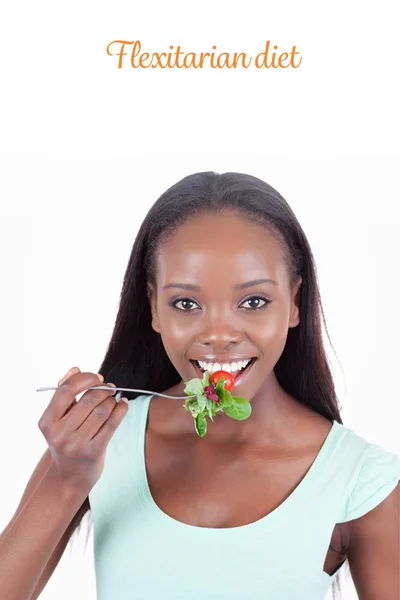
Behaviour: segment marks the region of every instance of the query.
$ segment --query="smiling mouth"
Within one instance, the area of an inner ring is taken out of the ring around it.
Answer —
[[[250,369],[256,361],[257,359],[256,357],[252,357],[250,361],[244,368],[237,371],[235,371],[231,373],[235,380],[235,381],[240,378],[250,370]],[[202,378],[205,372],[205,369],[204,369],[200,366],[196,360],[190,360],[190,361],[193,365],[200,378]],[[219,369],[222,370],[224,369]]]

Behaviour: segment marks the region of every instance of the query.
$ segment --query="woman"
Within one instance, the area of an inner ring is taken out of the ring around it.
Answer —
[[[333,382],[322,342],[322,311],[313,257],[306,237],[289,205],[273,188],[255,177],[234,173],[217,174],[209,172],[188,176],[165,192],[149,211],[138,233],[127,268],[113,336],[98,375],[73,368],[65,376],[38,424],[49,446],[33,474],[14,517],[2,534],[0,556],[0,597],[15,600],[36,599],[48,581],[72,533],[90,507],[93,519],[98,600],[170,600],[227,599],[322,600],[341,566],[348,561],[360,600],[398,600],[398,513],[400,466],[397,457],[354,433],[342,424]],[[222,367],[235,375],[235,394],[251,401],[252,413],[246,421],[236,421],[219,412],[204,438],[196,436],[191,415],[182,409],[182,399],[165,399],[156,392],[183,397],[186,381]],[[155,394],[130,393],[129,402],[116,402],[111,390],[88,390],[100,383],[151,391]],[[85,391],[78,404],[74,398]]]

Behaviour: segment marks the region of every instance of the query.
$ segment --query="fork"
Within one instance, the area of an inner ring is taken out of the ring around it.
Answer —
[[[93,386],[87,389],[94,390],[92,389],[107,390],[111,390],[120,392],[124,391],[131,392],[141,392],[147,394],[156,395],[172,399],[183,399],[185,400],[189,398],[196,398],[196,395],[176,396],[167,395],[162,393],[145,390],[140,389],[126,388],[119,387],[101,386]],[[46,391],[56,391],[59,387],[40,387],[36,389],[37,392]],[[119,400],[122,394],[117,394]]]

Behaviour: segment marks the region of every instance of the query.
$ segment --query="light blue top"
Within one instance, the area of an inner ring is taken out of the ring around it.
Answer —
[[[334,578],[322,570],[335,524],[358,518],[375,507],[394,490],[400,478],[400,463],[396,455],[368,442],[349,429],[335,421],[313,464],[301,482],[286,500],[268,515],[248,525],[230,528],[205,528],[184,524],[167,515],[155,503],[151,495],[146,474],[144,453],[145,435],[150,395],[143,395],[129,402],[129,410],[114,434],[107,448],[103,473],[89,494],[94,530],[94,546],[97,594],[98,600],[323,600]]]

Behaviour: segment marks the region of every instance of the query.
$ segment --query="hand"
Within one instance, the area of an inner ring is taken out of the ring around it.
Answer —
[[[39,428],[47,441],[52,458],[51,468],[55,468],[62,484],[74,488],[78,488],[88,493],[99,478],[104,468],[104,460],[107,446],[114,432],[128,411],[128,401],[115,402],[113,384],[109,382],[110,390],[88,390],[93,386],[103,385],[103,375],[80,371],[78,367],[73,367],[59,382],[59,386],[38,423]],[[76,396],[87,390],[77,403]]]

